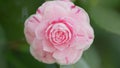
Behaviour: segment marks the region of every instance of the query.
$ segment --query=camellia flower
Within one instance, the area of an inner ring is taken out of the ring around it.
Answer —
[[[84,50],[88,49],[92,43],[94,38],[94,33],[92,28],[90,25],[89,17],[85,10],[75,5],[71,2],[67,0],[65,1],[61,1],[58,0],[54,1],[49,1],[45,2],[42,6],[39,7],[34,15],[32,15],[26,20],[25,25],[24,33],[28,43],[30,44],[30,51],[33,56],[34,57],[38,60],[42,62],[50,64],[53,63],[58,63],[62,65],[73,64],[77,62],[80,58]]]

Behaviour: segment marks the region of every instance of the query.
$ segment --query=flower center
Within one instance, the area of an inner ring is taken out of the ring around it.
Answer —
[[[56,23],[54,23],[48,26],[47,30],[46,31],[46,35],[49,41],[54,45],[61,45],[66,43],[70,41],[72,36],[72,32],[70,31],[72,30],[70,26],[67,24],[60,22]]]

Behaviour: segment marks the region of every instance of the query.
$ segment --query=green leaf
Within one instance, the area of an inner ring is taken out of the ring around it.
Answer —
[[[74,67],[77,68],[90,68],[86,61],[84,59],[80,59],[75,65]]]
[[[0,0],[0,8],[1,8],[0,12],[0,16],[2,16],[0,22],[0,23],[3,27],[6,33],[8,41],[11,41],[24,39],[24,30],[23,32],[24,28],[24,23],[25,21],[30,15],[35,13],[37,9],[44,1],[45,0]]]
[[[110,8],[114,8],[118,6],[119,4],[120,6],[120,0],[99,0],[99,6],[107,7]]]
[[[102,28],[106,30],[120,35],[120,29],[119,31],[120,27],[120,14],[115,11],[111,9],[104,8],[100,7],[94,7],[96,8],[92,8],[90,12],[91,18],[94,20],[95,24],[96,24]]]
[[[97,34],[96,32],[95,44],[97,45],[97,50],[99,51],[102,63],[101,66],[101,68],[120,68],[120,63],[119,65],[120,58],[119,60],[120,54],[120,35],[117,35],[113,33],[111,33],[100,28],[96,30]]]
[[[0,68],[6,68],[7,66],[6,61],[4,57],[3,51],[5,46],[6,40],[4,31],[2,27],[1,26],[0,24]]]
[[[91,68],[89,66],[84,59],[80,59],[76,64],[70,65],[61,65],[60,68]]]
[[[8,62],[10,65],[7,66],[10,68],[26,68],[25,64],[24,64],[15,56],[14,56],[12,52],[8,52],[10,53],[7,53],[7,57],[6,58]]]
[[[46,63],[45,68],[57,68],[57,65],[55,64],[47,64]]]
[[[83,57],[86,62],[87,62],[90,67],[91,68],[102,68],[100,67],[101,65],[101,61],[100,56],[94,46],[93,44],[88,50],[84,52]]]

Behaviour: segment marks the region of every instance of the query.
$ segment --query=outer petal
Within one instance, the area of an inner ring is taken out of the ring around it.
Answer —
[[[52,45],[48,42],[45,40],[42,41],[43,49],[45,51],[49,52],[53,52],[57,49],[52,46],[54,45]]]
[[[58,50],[62,51],[70,46],[68,45],[70,44],[67,44],[63,45],[55,45],[54,47]]]
[[[76,32],[75,37],[70,46],[71,47],[75,47],[77,49],[82,49],[86,47],[87,39],[86,35],[87,35],[84,29],[80,28],[82,29],[79,29],[79,33]]]
[[[80,60],[81,56],[82,58],[83,50],[82,49],[78,51],[80,52],[78,53],[76,58],[74,59],[74,63],[75,63]]]
[[[87,26],[89,27],[86,27],[87,38],[87,42],[88,42],[86,47],[84,48],[85,50],[88,49],[93,42],[94,38],[94,32],[91,26]]]
[[[83,9],[77,6],[73,5],[71,5],[71,11],[69,15],[74,19],[78,21],[79,23],[88,24],[90,23],[89,17],[86,11]]]
[[[44,18],[42,18],[46,20],[47,19],[60,18],[58,17],[68,16],[68,15],[70,11],[70,6],[74,4],[72,2],[58,1],[48,1],[46,2],[42,5],[42,6],[38,8],[37,12],[38,14],[42,14]]]
[[[30,43],[31,43],[35,37],[35,33],[34,32],[36,28],[40,22],[41,20],[41,16],[39,15],[33,15],[31,16],[27,19],[25,23],[25,27],[24,31],[26,38],[29,44]]]
[[[43,19],[49,19],[58,18],[61,17],[69,15],[68,14],[64,8],[58,5],[53,2],[49,2],[45,8],[44,12]]]
[[[72,64],[78,61],[77,57],[78,58],[80,58],[82,54],[82,50],[77,50],[74,48],[69,48],[67,49],[63,50],[65,51],[55,51],[57,52],[53,53],[53,57],[56,59],[57,63],[61,64],[62,65]],[[79,55],[79,56],[78,57],[78,55]]]
[[[69,46],[74,47],[77,49],[84,49],[85,50],[89,48],[93,41],[94,37],[94,35],[93,30],[91,26],[87,26],[85,29],[85,27],[78,30],[80,30],[79,33],[78,32],[75,36],[75,38],[73,42],[73,43]]]
[[[35,35],[37,39],[43,39],[45,36],[45,28],[47,27],[48,23],[49,22],[43,21],[38,25],[38,26],[35,31]]]
[[[55,61],[53,57],[52,58],[52,53],[46,52],[42,50],[42,46],[40,41],[42,40],[37,40],[35,39],[32,46],[30,47],[30,51],[33,56],[34,57],[38,60],[44,62],[45,63],[52,64],[50,63],[55,63]]]

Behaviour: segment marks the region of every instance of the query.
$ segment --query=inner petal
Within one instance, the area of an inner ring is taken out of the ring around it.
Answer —
[[[70,26],[68,26],[62,22],[55,22],[57,23],[53,23],[50,25],[49,26],[46,30],[46,33],[48,34],[46,34],[48,38],[49,41],[54,45],[60,45],[64,44],[69,41],[70,41],[72,34],[69,28],[68,27]]]

